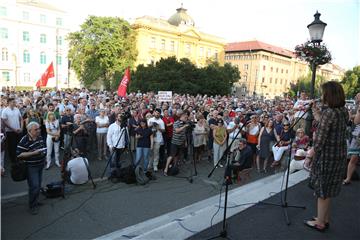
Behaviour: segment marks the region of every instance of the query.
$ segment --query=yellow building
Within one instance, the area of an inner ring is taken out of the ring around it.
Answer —
[[[158,61],[162,58],[166,58],[172,56],[176,56],[176,59],[187,58],[197,66],[200,67],[207,65],[207,62],[217,60],[222,66],[224,63],[224,49],[226,42],[222,39],[218,37],[200,32],[195,26],[193,19],[186,13],[187,10],[180,6],[175,14],[171,16],[168,20],[147,16],[141,17],[136,19],[132,26],[137,33],[137,43],[138,57],[136,62],[136,66],[140,64],[147,64]]]
[[[237,94],[241,96],[262,96],[266,98],[273,98],[276,96],[284,96],[284,93],[288,92],[291,83],[296,83],[299,77],[307,75],[310,70],[307,63],[298,60],[291,51],[255,40],[256,41],[237,42],[228,44],[225,49],[225,62],[227,62],[238,66],[241,78],[235,85]]]

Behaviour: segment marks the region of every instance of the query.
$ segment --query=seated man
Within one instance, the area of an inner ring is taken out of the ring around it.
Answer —
[[[232,163],[232,165],[231,167],[233,171],[234,177],[238,175],[239,172],[245,169],[251,168],[252,166],[252,157],[253,153],[251,147],[247,145],[247,143],[246,139],[242,138],[240,139],[239,140],[239,149],[236,154],[235,159]]]
[[[65,171],[65,179],[67,179],[70,184],[82,184],[86,183],[89,179],[88,164],[88,160],[81,155],[78,149],[75,149],[72,154],[73,154],[74,158],[68,161],[67,164]]]
[[[312,150],[309,150],[307,153],[306,151],[302,149],[298,149],[295,154],[293,159],[291,160],[289,168],[289,172],[290,174],[295,172],[295,171],[304,169],[310,171],[311,167],[312,155]]]

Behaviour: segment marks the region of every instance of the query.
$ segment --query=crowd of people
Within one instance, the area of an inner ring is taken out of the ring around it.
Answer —
[[[60,152],[69,148],[76,149],[79,153],[93,161],[105,161],[112,155],[111,168],[121,168],[121,155],[127,150],[135,153],[134,164],[142,164],[143,171],[162,172],[166,177],[170,167],[182,161],[192,160],[196,162],[207,161],[216,165],[221,158],[226,148],[231,144],[230,151],[231,160],[235,170],[233,174],[246,168],[253,168],[260,173],[284,166],[284,157],[288,156],[292,158],[291,172],[304,168],[310,170],[314,153],[312,142],[316,135],[316,130],[321,119],[322,106],[308,99],[305,92],[301,92],[297,99],[285,98],[271,100],[244,98],[233,96],[218,96],[173,94],[172,102],[161,101],[155,93],[130,93],[124,98],[118,97],[115,92],[101,91],[91,91],[87,89],[16,91],[10,88],[2,88],[1,93],[1,156],[1,175],[5,173],[4,161],[6,149],[6,159],[13,164],[20,152],[18,143],[27,135],[28,140],[34,141],[28,133],[36,128],[41,139],[41,144],[47,149],[44,158],[44,168],[49,169],[54,164],[60,168],[61,163]],[[346,137],[353,152],[344,184],[348,184],[358,159],[360,116],[358,109],[353,110],[349,109],[347,125],[349,133]],[[360,102],[360,93],[355,97],[358,105]],[[314,118],[310,118],[308,109],[312,110]],[[221,160],[218,166],[222,167],[226,163]]]

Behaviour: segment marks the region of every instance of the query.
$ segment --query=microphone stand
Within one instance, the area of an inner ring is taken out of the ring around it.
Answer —
[[[259,201],[258,204],[277,206],[282,207],[287,225],[290,225],[291,223],[288,216],[287,209],[288,208],[297,208],[306,209],[306,207],[304,206],[293,205],[289,205],[287,199],[289,176],[290,165],[291,159],[292,144],[293,142],[291,138],[290,143],[289,154],[287,164],[286,178],[284,196],[283,198],[281,193],[281,202],[280,204],[263,201]],[[289,131],[293,130],[294,126],[302,119],[305,114],[311,111],[312,107],[312,103],[311,103],[306,111],[290,126]],[[278,145],[282,140],[283,136],[281,136],[280,139],[275,145]]]
[[[227,238],[226,221],[227,208],[228,192],[228,187],[231,183],[231,174],[230,159],[229,155],[231,147],[233,143],[237,138],[248,121],[248,119],[240,128],[236,135],[235,136],[225,150],[222,156],[218,161],[211,171],[208,176],[208,178],[210,178],[215,170],[219,165],[222,160],[226,157],[226,164],[224,173],[225,183],[225,197],[224,208],[222,224],[222,229],[219,235],[213,237],[208,240],[215,239],[219,237],[223,238]]]

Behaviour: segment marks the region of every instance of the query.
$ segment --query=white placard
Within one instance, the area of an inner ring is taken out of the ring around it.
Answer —
[[[158,91],[158,101],[161,102],[172,102],[172,91]]]

